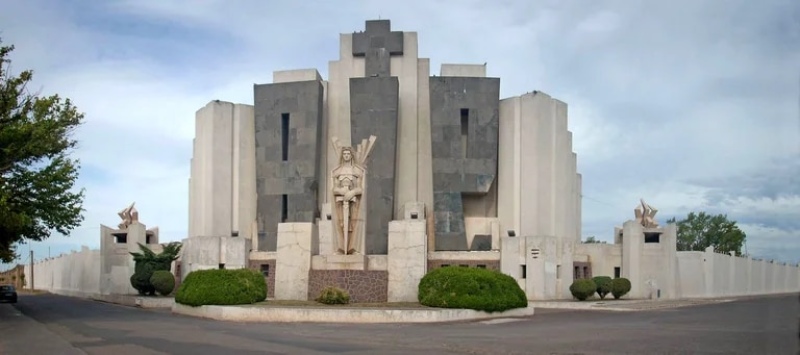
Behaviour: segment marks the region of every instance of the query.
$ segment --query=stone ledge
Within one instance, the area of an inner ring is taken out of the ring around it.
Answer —
[[[302,322],[325,323],[435,323],[503,318],[532,316],[535,308],[531,305],[525,308],[520,308],[502,312],[491,313],[466,309],[429,308],[421,309],[369,309],[349,307],[334,308],[284,307],[232,306],[208,306],[192,307],[176,303],[172,308],[172,313],[224,321],[249,322]]]
[[[145,297],[134,295],[94,295],[88,298],[97,301],[116,304],[133,307],[148,308],[170,308],[175,305],[174,298],[170,297]]]

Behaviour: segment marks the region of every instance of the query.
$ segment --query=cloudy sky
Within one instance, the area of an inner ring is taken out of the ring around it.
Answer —
[[[291,6],[268,1],[162,1],[158,0],[94,1],[29,0],[0,2],[0,34],[5,44],[14,44],[13,70],[34,69],[36,82],[30,88],[71,98],[87,118],[78,135],[82,168],[79,185],[87,189],[85,223],[68,237],[58,236],[32,246],[38,257],[87,246],[99,248],[99,224],[118,224],[116,212],[135,200],[143,223],[160,226],[163,240],[181,240],[187,232],[187,187],[195,111],[213,99],[253,104],[252,84],[271,82],[271,71],[315,67],[327,78],[328,62],[338,57],[338,34],[362,30],[366,19],[389,18],[395,30],[419,32],[419,55],[431,59],[432,74],[437,74],[440,63],[488,63],[488,75],[501,78],[502,98],[539,89],[569,104],[569,119],[583,180],[583,235],[612,241],[613,227],[630,218],[640,196],[659,209],[660,220],[694,211],[726,213],[746,230],[748,251],[755,256],[800,262],[800,15],[800,3],[795,0],[663,1],[394,1],[349,1],[346,5],[320,1],[291,2]]]

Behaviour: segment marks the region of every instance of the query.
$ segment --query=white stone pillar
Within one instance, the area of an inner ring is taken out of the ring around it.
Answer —
[[[427,245],[426,224],[425,220],[402,220],[389,222],[387,266],[388,274],[388,302],[416,302],[418,298],[418,286],[421,279],[427,272]]]
[[[524,256],[521,252],[520,243],[525,238],[517,237],[500,236],[501,247],[500,268],[502,273],[506,274],[520,281],[522,277],[521,272],[521,265],[524,265]],[[524,284],[520,286],[524,289]]]
[[[633,220],[629,220],[623,224],[622,269],[622,276],[631,282],[631,290],[627,297],[632,298],[642,298],[646,297],[648,288],[641,276],[641,258],[644,239],[644,234],[642,225]]]
[[[274,295],[276,299],[285,300],[308,300],[308,293],[309,273],[311,266],[312,247],[316,238],[316,227],[311,223],[280,223],[278,226],[275,283]]]

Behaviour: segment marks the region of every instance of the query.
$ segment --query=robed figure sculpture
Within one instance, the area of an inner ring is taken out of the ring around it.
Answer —
[[[333,149],[338,153],[339,166],[331,171],[333,203],[335,219],[334,224],[337,237],[337,252],[341,254],[354,254],[363,252],[360,238],[363,233],[359,233],[359,215],[366,187],[365,183],[367,170],[365,166],[365,162],[376,140],[374,135],[368,139],[364,139],[355,150],[349,146],[340,146],[337,137],[332,138]]]

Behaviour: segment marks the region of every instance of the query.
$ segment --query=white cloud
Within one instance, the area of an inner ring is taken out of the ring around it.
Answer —
[[[796,220],[800,205],[795,194],[782,200],[737,200],[736,186],[725,191],[736,201],[723,204],[709,196],[716,188],[696,181],[723,180],[765,170],[776,157],[800,160],[797,75],[800,61],[800,25],[789,16],[799,10],[792,0],[776,0],[773,7],[743,0],[728,6],[696,1],[638,4],[619,2],[570,4],[562,2],[482,1],[313,3],[197,1],[122,1],[70,7],[51,0],[9,2],[0,6],[0,34],[6,44],[15,44],[14,69],[34,68],[37,77],[33,88],[71,98],[86,115],[86,125],[78,132],[81,146],[76,154],[87,168],[79,183],[87,188],[86,222],[68,238],[53,238],[48,245],[84,244],[98,246],[99,223],[116,224],[116,211],[136,200],[144,223],[161,226],[164,240],[179,240],[186,231],[187,191],[195,111],[214,99],[252,104],[252,84],[270,82],[272,70],[316,67],[325,76],[329,61],[338,58],[338,33],[361,31],[365,19],[390,18],[394,29],[419,32],[419,56],[431,58],[431,74],[438,74],[440,63],[488,63],[489,75],[501,77],[501,95],[505,97],[540,90],[568,103],[573,141],[584,183],[584,234],[604,237],[625,220],[641,196],[660,209],[659,216],[683,215],[692,210],[724,210],[747,221],[749,247],[765,254],[800,247],[793,238],[800,230],[784,230],[766,216],[774,212]],[[797,179],[770,185],[773,191]]]

